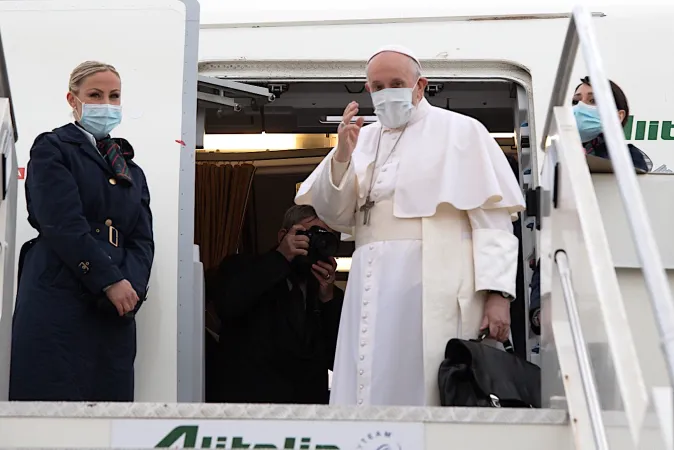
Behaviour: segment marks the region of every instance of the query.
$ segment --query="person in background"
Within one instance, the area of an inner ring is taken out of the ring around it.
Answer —
[[[149,190],[143,170],[133,161],[134,150],[127,140],[109,137],[109,133],[121,122],[121,78],[113,66],[88,60],[76,67],[71,74],[67,99],[76,121],[38,136],[31,148],[26,180],[26,195],[29,223],[39,232],[38,237],[24,244],[20,253],[18,293],[13,321],[9,400],[33,401],[134,401],[134,361],[136,354],[136,326],[134,318],[146,296],[154,252],[154,247]]]
[[[604,139],[599,112],[595,104],[593,92],[589,77],[585,76],[576,88],[572,101],[575,118],[583,146],[587,154],[609,159],[608,149]],[[618,114],[623,128],[627,124],[630,111],[627,99],[621,88],[615,83],[609,80],[611,90],[618,110]],[[648,173],[652,168],[652,161],[645,153],[632,144],[627,144],[635,168]]]
[[[586,154],[609,159],[608,149],[603,134],[603,130],[598,110],[596,106],[590,79],[587,75],[576,88],[572,100],[573,109],[577,126]],[[533,333],[540,335],[540,261],[537,261],[534,269],[530,286],[530,321]],[[630,109],[626,96],[621,88],[614,82],[609,79],[609,82],[614,100],[618,109],[618,116],[622,126],[625,127],[629,119]],[[645,153],[632,144],[627,144],[635,168],[648,173],[652,168],[652,161]]]
[[[293,206],[286,212],[282,227],[278,234],[279,247],[261,255],[238,254],[226,257],[220,265],[218,275],[207,296],[214,300],[221,323],[219,339],[220,352],[219,401],[227,403],[270,403],[325,404],[329,401],[328,370],[332,369],[344,293],[335,284],[336,261],[330,257],[330,263],[320,261],[312,265],[307,259],[309,252],[309,238],[301,233],[315,226],[330,231],[311,206]]]

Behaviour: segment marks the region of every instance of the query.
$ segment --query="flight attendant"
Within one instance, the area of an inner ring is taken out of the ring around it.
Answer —
[[[609,159],[608,149],[604,138],[602,125],[596,105],[590,80],[587,75],[576,88],[572,100],[573,109],[580,137],[586,154]],[[626,128],[630,115],[630,108],[625,93],[617,84],[609,80],[610,87],[618,110],[618,115],[622,126]],[[644,152],[629,142],[627,145],[634,167],[644,172],[649,172],[652,168],[652,161]]]
[[[18,293],[14,315],[9,400],[40,401],[134,401],[134,361],[136,353],[136,326],[134,318],[145,298],[154,254],[154,248],[149,191],[143,170],[133,161],[134,150],[129,142],[120,138],[112,138],[108,135],[121,121],[121,78],[115,68],[103,63],[87,61],[75,68],[70,77],[67,99],[76,121],[38,136],[31,149],[26,178],[26,196],[29,222],[40,234],[23,246],[19,263]]]

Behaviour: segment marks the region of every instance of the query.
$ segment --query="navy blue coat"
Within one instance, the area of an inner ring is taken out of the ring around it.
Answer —
[[[134,183],[118,182],[109,166],[89,139],[76,125],[71,124],[37,136],[30,153],[26,181],[26,197],[30,223],[40,234],[25,255],[20,275],[13,327],[10,384],[10,400],[59,401],[133,401],[133,367],[136,351],[135,321],[133,317],[119,317],[102,289],[123,279],[129,280],[141,299],[145,299],[154,253],[154,247],[149,192],[143,170],[131,160],[127,162]]]

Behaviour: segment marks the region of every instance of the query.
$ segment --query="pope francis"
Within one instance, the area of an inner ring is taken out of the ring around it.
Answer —
[[[299,188],[296,203],[313,205],[321,219],[333,228],[354,237],[356,243],[340,326],[330,404],[439,406],[437,375],[447,341],[453,337],[475,338],[481,330],[488,329],[492,340],[503,341],[509,336],[509,304],[515,293],[518,248],[518,239],[513,235],[511,218],[524,208],[523,194],[501,149],[481,123],[469,117],[430,105],[423,95],[428,82],[421,74],[421,64],[408,49],[391,45],[375,53],[366,64],[367,89],[371,96],[378,121],[365,127],[356,102],[347,105],[338,130],[338,145]]]

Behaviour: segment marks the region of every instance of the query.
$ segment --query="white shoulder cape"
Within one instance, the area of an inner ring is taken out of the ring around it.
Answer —
[[[524,199],[518,182],[502,150],[487,130],[479,121],[461,114],[435,107],[423,99],[415,110],[401,138],[396,151],[401,153],[394,198],[394,216],[398,218],[423,218],[435,215],[437,207],[443,203],[449,203],[459,210],[506,208],[512,216],[524,209]],[[358,204],[354,206],[354,211],[365,203],[373,170],[377,143],[383,126],[377,122],[362,128],[351,162],[356,175],[358,195]],[[297,204],[312,204],[312,187],[320,172],[331,168],[328,163],[334,152],[334,148],[300,187],[295,200]],[[350,234],[353,230],[337,230]]]

